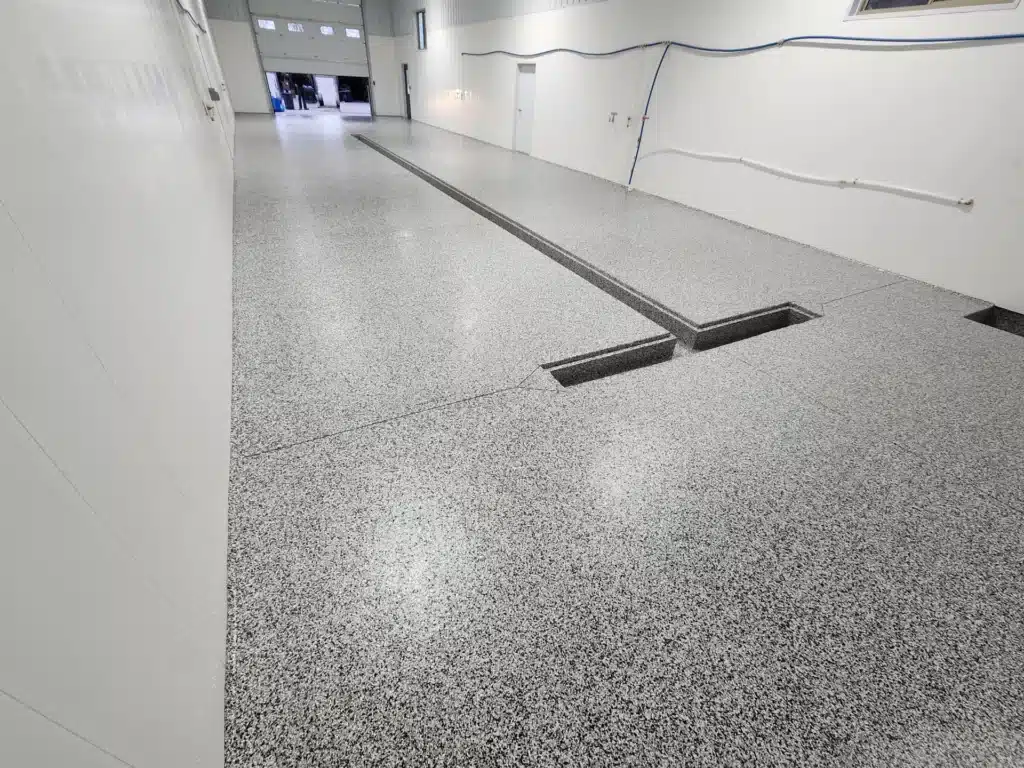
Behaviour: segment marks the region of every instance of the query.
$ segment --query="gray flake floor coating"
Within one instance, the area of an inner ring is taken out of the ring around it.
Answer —
[[[236,452],[248,455],[445,403],[517,386],[540,365],[664,333],[661,328],[350,137],[332,116],[287,117],[280,140],[271,122],[241,121],[238,134],[235,244],[234,439]]]
[[[830,299],[823,319],[565,390],[535,369],[520,386],[320,438],[315,418],[294,420],[294,444],[235,459],[231,484],[226,752],[228,766],[463,765],[580,765],[1007,766],[1024,764],[1024,510],[1019,469],[1024,461],[1024,339],[963,319],[983,303],[908,281]],[[297,379],[283,392],[250,393],[271,418],[308,400],[325,409],[328,374],[376,377],[375,357],[330,356],[310,380],[299,375],[321,325],[334,333],[356,305],[395,363],[418,354],[397,337],[494,283],[488,269],[468,269],[447,236],[462,233],[467,247],[506,235],[495,227],[474,229],[438,191],[341,135],[340,119],[298,120],[240,120],[236,337],[249,339],[236,353],[236,390],[260,386],[255,373],[293,363]],[[376,260],[320,242],[324,232],[353,233],[362,219],[368,250],[392,230],[418,233],[405,251],[376,250]],[[419,264],[420,302],[396,309],[375,295],[409,263]],[[444,357],[450,376],[467,376],[482,355]],[[527,306],[530,312],[581,289],[566,281]],[[513,293],[539,269],[531,262],[502,276]],[[252,446],[287,436],[261,426],[252,410]],[[510,319],[517,313],[495,298],[479,311]],[[538,325],[538,336],[561,333],[562,319]],[[534,258],[510,246],[500,251],[506,261]],[[260,324],[280,313],[289,332]]]
[[[790,301],[815,312],[834,299],[894,282],[897,276],[640,192],[627,192],[622,186],[425,125],[401,120],[382,120],[359,131],[379,144],[580,257],[696,323],[706,323]]]

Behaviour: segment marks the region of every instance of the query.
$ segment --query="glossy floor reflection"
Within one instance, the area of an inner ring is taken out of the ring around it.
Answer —
[[[641,192],[628,192],[620,185],[422,124],[393,119],[379,121],[359,131],[393,152],[520,223],[694,322],[710,322],[790,301],[817,313],[824,302],[898,281],[898,276]]]
[[[556,348],[645,331],[570,279],[550,271],[497,227],[468,218],[449,199],[325,123],[240,123],[236,299],[236,440],[257,454],[236,458],[231,486],[226,753],[232,767],[376,765],[958,765],[1012,765],[1024,762],[1024,508],[1018,469],[1024,460],[1024,340],[962,318],[982,303],[910,281],[830,300],[823,319],[565,390],[535,371],[524,384],[410,413],[398,406],[378,423],[362,426],[338,405],[388,392],[388,406],[445,389],[445,379],[488,385],[475,371],[490,364],[485,347],[468,348],[457,326],[475,289],[485,334],[515,349],[491,372]],[[424,386],[406,373],[423,348],[444,370]],[[354,328],[372,335],[359,354],[339,348],[359,337]],[[394,244],[398,231],[416,232],[412,243]]]
[[[234,440],[237,453],[250,455],[438,405],[517,386],[542,364],[650,337],[664,330],[348,136],[338,115],[302,113],[238,123],[235,258]]]

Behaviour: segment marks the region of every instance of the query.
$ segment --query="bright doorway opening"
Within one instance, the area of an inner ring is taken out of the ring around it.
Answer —
[[[276,112],[319,110],[333,110],[345,115],[370,117],[371,113],[368,77],[358,77],[299,73],[267,72],[267,81]]]

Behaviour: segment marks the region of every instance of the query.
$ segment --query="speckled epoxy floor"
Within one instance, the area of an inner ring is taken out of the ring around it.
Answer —
[[[228,766],[457,765],[1016,765],[1024,763],[1024,510],[1019,468],[1024,460],[1024,340],[961,318],[980,303],[908,281],[829,299],[823,319],[564,391],[535,373],[521,386],[236,459],[231,486],[226,752]],[[429,229],[430,209],[385,166],[360,166],[331,124],[298,123],[241,123],[240,158],[281,153],[273,165],[285,188],[255,195],[240,178],[239,211],[270,196],[295,222],[346,227],[329,176],[345,174],[345,187],[391,226]],[[236,333],[251,333],[241,376],[307,349],[305,335],[344,320],[318,277],[340,269],[297,228],[284,246],[264,231],[240,234],[239,258],[255,259],[264,234],[271,250],[238,273]],[[428,321],[453,271],[438,266],[438,279],[407,312]],[[240,328],[277,313],[304,318],[289,334]],[[407,259],[451,258],[442,239],[423,238]],[[389,267],[368,260],[348,291],[354,297]],[[383,300],[364,305],[382,328],[404,329]],[[295,400],[324,397],[320,376],[288,391]],[[390,204],[374,197],[373,189],[396,191]]]
[[[545,237],[696,323],[705,323],[789,301],[816,312],[825,302],[895,282],[898,276],[640,192],[627,193],[624,188],[601,179],[422,124],[395,119],[376,122],[360,131],[381,145]]]
[[[312,113],[308,116],[287,114],[276,122],[241,120],[238,131],[235,243],[234,442],[236,452],[246,456],[449,402],[517,386],[541,364],[662,334],[664,330],[345,134],[346,126],[337,115]]]

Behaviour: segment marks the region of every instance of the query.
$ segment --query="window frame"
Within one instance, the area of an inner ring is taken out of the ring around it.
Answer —
[[[848,15],[848,20],[934,15],[946,13],[956,13],[980,11],[1007,10],[1015,8],[1020,4],[1021,0],[931,0],[927,5],[909,6],[895,8],[873,9],[869,10],[864,8],[870,0],[855,0]]]
[[[414,16],[417,45],[417,50],[422,51],[427,50],[428,45],[427,38],[426,15],[426,8],[416,10]]]
[[[362,39],[362,35],[361,31],[357,28],[352,28],[346,27],[345,30],[347,39]],[[354,32],[356,34],[351,34]]]
[[[335,29],[332,25],[322,24],[319,29],[322,36],[335,36]]]
[[[267,19],[257,18],[257,27],[262,30],[272,31],[276,31],[276,24],[275,20],[271,19]]]

